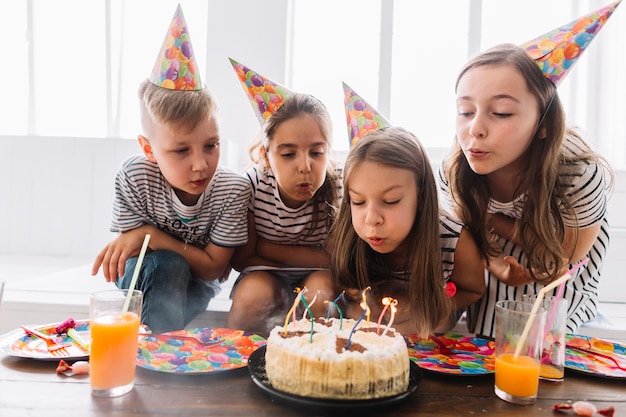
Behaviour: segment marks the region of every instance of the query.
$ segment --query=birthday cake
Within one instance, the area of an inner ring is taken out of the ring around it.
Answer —
[[[407,391],[409,382],[409,358],[406,343],[402,335],[391,328],[362,320],[358,322],[351,319],[321,318],[312,323],[308,318],[289,323],[286,329],[282,326],[275,327],[268,337],[265,357],[267,378],[275,389],[300,396],[333,399],[369,399],[393,396]]]

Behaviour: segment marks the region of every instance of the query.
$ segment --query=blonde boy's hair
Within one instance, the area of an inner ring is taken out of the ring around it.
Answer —
[[[141,123],[144,134],[149,136],[155,122],[173,129],[183,129],[190,132],[201,122],[211,117],[216,117],[219,110],[216,100],[207,88],[192,91],[188,90],[183,91],[173,90],[157,86],[146,79],[140,85],[138,92],[140,104],[140,111]]]

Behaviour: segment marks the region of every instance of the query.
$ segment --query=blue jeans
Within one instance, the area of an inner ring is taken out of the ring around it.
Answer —
[[[215,282],[205,282],[192,276],[188,263],[182,256],[175,252],[163,250],[146,253],[134,288],[143,291],[142,323],[147,325],[154,333],[183,329],[195,317],[206,309],[210,300],[219,292],[219,284]],[[116,281],[116,285],[120,288],[125,289],[129,288],[137,261],[139,257],[132,257],[127,260],[124,276]]]

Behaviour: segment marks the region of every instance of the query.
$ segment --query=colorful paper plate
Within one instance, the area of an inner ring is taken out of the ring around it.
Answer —
[[[619,343],[594,337],[574,334],[568,334],[566,337],[566,352],[565,365],[567,369],[596,376],[611,378],[626,378],[626,370],[619,368],[614,361],[626,369],[626,345]],[[576,349],[576,347],[581,348],[587,352]]]
[[[55,329],[61,322],[44,325],[38,325],[28,326],[45,334],[53,336],[56,342],[62,344],[68,344],[67,349],[68,355],[62,357],[54,355],[48,352],[46,342],[34,336],[27,336],[22,329],[17,329],[6,334],[2,341],[0,341],[0,351],[8,355],[17,357],[44,360],[75,360],[87,358],[89,355],[89,351],[85,350],[73,341],[67,334],[57,335]],[[90,342],[89,320],[76,321],[75,328],[80,336],[88,342]]]
[[[423,339],[415,335],[405,335],[409,352],[410,359],[424,370],[445,374],[471,376],[489,374],[494,373],[495,361],[494,357],[495,346],[492,340],[479,337],[448,333],[436,333],[435,336],[452,352],[444,355],[437,344],[430,339]]]
[[[355,400],[339,399],[324,399],[300,396],[278,390],[271,385],[266,375],[265,362],[265,356],[266,348],[262,347],[253,353],[250,357],[248,366],[253,382],[268,395],[277,400],[297,406],[319,409],[324,409],[334,413],[338,410],[345,410],[348,415],[354,415],[357,410],[365,410],[370,411],[377,408],[395,403],[404,399],[417,390],[422,377],[422,373],[419,367],[412,362],[410,368],[409,385],[407,391],[393,396],[374,399]]]
[[[143,368],[167,373],[190,374],[201,374],[232,370],[247,366],[249,356],[260,347],[265,345],[266,341],[263,337],[240,330],[221,328],[197,328],[164,333],[173,337],[168,341],[148,335],[140,337],[138,354],[136,364]],[[205,344],[186,339],[176,339],[176,335],[195,337],[201,340],[208,341],[219,340],[219,343]]]

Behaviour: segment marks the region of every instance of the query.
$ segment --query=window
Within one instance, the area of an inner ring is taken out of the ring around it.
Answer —
[[[446,152],[454,138],[454,83],[458,71],[470,55],[504,41],[520,44],[608,4],[610,0],[576,0],[568,2],[537,0],[520,1],[508,0],[452,0],[445,3],[408,0],[380,1],[345,0],[341,2],[319,1],[310,2],[294,1],[293,88],[300,91],[315,92],[333,113],[335,124],[335,148],[347,150],[348,144],[341,98],[341,80],[345,81],[393,123],[411,130],[435,153]],[[626,80],[623,75],[626,59],[620,52],[619,39],[626,39],[626,12],[620,6],[576,64],[576,68],[559,87],[559,93],[568,115],[568,122],[584,129],[587,139],[595,149],[608,157],[615,167],[626,168],[626,101]],[[381,49],[380,41],[387,42]]]
[[[0,68],[4,91],[0,97],[0,135],[24,135],[135,138],[139,130],[136,92],[139,82],[147,77],[166,28],[178,3],[182,5],[201,69],[205,67],[211,42],[219,42],[219,51],[238,51],[245,46],[267,61],[277,57],[257,51],[266,42],[277,42],[285,45],[286,85],[294,90],[312,93],[325,103],[333,115],[336,149],[348,150],[341,82],[346,82],[392,122],[413,131],[429,149],[448,149],[454,137],[454,82],[459,69],[471,54],[500,42],[521,43],[610,3],[610,0],[523,0],[451,0],[447,2],[402,0],[276,0],[262,4],[251,0],[237,2],[238,16],[227,2],[201,2],[190,0],[104,0],[87,2],[78,0],[29,0],[3,4],[4,21],[0,28],[6,60]],[[623,74],[626,58],[621,52],[626,33],[626,6],[619,7],[559,89],[570,123],[582,127],[593,147],[608,157],[616,167],[626,168],[626,80]],[[238,39],[237,25],[248,24],[258,8],[289,10],[272,20],[258,21],[259,39]],[[218,14],[233,27],[221,38],[209,37],[207,29],[215,26]],[[264,25],[283,26],[283,30],[273,31],[286,39],[263,39]],[[248,138],[238,138],[242,146],[246,150]],[[214,83],[234,83],[230,80],[209,80]],[[238,105],[245,102],[240,96],[234,98]],[[263,66],[243,61],[255,69]],[[225,65],[228,55],[221,62],[210,65]]]

